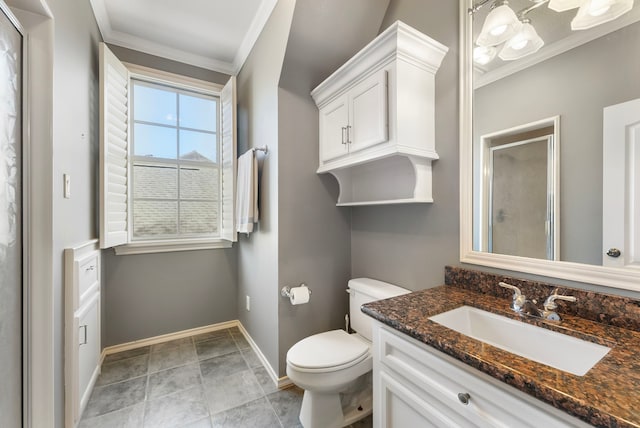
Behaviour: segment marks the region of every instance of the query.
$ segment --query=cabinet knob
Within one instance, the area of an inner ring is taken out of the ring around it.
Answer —
[[[612,248],[608,250],[606,254],[610,257],[618,258],[621,254],[621,252],[619,249],[615,248]]]
[[[469,393],[458,393],[458,398],[461,403],[465,405],[468,405],[471,397]]]

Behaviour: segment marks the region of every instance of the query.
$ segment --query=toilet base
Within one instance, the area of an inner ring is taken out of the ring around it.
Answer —
[[[368,398],[357,406],[343,409],[340,403],[340,398],[339,394],[324,394],[305,390],[300,413],[300,422],[304,428],[341,428],[352,424],[368,416],[372,413],[372,399]]]
[[[331,392],[320,392],[308,390],[304,391],[302,406],[300,412],[300,421],[304,428],[341,428],[352,424],[372,413],[372,402],[371,371],[357,379],[341,393]]]

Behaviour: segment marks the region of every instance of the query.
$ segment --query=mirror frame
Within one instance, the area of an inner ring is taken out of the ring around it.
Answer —
[[[460,262],[561,279],[634,291],[640,291],[640,270],[621,268],[615,268],[571,262],[528,258],[524,257],[473,251],[473,149],[473,66],[472,55],[473,43],[472,18],[468,11],[473,6],[473,0],[460,0],[460,59],[459,63],[460,73],[459,77],[460,107],[459,119],[460,149]]]

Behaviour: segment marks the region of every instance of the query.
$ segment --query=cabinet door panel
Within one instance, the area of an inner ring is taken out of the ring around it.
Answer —
[[[388,141],[388,121],[387,74],[386,70],[380,70],[363,81],[350,90],[349,110],[350,127],[348,131],[349,141],[349,151],[353,152]]]
[[[380,396],[381,409],[375,409],[373,418],[377,418],[375,426],[389,428],[420,427],[428,428],[432,427],[437,428],[456,428],[462,426],[470,426],[468,422],[455,413],[444,407],[439,406],[438,400],[428,400],[418,395],[386,373],[381,370],[380,375]],[[438,406],[437,410],[434,406]]]
[[[348,148],[346,142],[346,128],[348,124],[348,115],[347,96],[343,95],[320,109],[320,157],[322,161],[327,161],[344,155],[348,153]]]
[[[74,323],[76,327],[77,336],[78,362],[78,374],[77,378],[78,386],[78,395],[80,402],[78,412],[78,417],[84,407],[91,391],[90,384],[99,366],[100,354],[100,304],[99,293],[96,293],[83,308],[79,310]]]

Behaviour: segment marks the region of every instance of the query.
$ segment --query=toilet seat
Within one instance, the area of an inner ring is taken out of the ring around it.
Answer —
[[[302,340],[291,347],[287,354],[287,363],[292,366],[297,370],[304,372],[315,372],[317,373],[335,371],[350,367],[366,359],[369,355],[370,346],[361,339],[349,334],[342,330],[334,330],[310,336]]]

